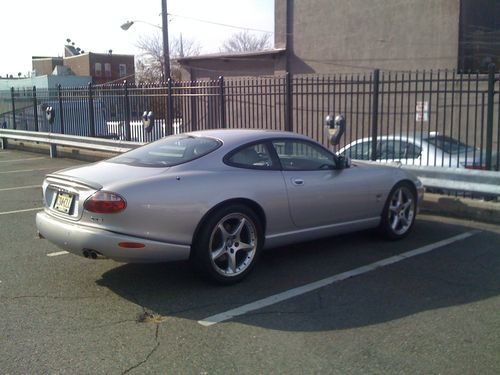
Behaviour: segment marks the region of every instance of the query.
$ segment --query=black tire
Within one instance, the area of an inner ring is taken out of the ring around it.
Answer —
[[[194,242],[192,260],[195,266],[203,275],[211,280],[221,284],[233,284],[245,278],[253,268],[258,259],[263,242],[263,232],[261,224],[253,210],[242,204],[231,204],[222,207],[214,212],[201,224],[201,228]]]
[[[390,240],[397,240],[406,237],[412,229],[416,215],[416,210],[417,198],[414,187],[409,182],[400,182],[395,185],[389,194],[383,210],[381,222],[379,230],[384,237]]]

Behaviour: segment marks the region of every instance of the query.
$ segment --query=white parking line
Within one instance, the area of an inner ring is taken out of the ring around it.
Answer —
[[[479,232],[478,230],[473,230],[450,238],[397,255],[345,272],[299,287],[235,308],[225,312],[208,317],[197,322],[200,324],[208,327],[244,314],[256,310],[281,302],[318,289],[343,280],[369,272],[385,266],[399,262],[415,256],[423,254],[458,241],[463,240]]]
[[[39,185],[31,185],[29,186],[23,186],[19,187],[5,188],[0,189],[0,193],[2,191],[7,191],[23,189],[37,188],[41,188],[43,186]]]
[[[19,213],[32,211],[36,211],[43,210],[43,207],[38,207],[40,208],[34,208],[19,210],[14,211],[0,212],[0,215],[6,215]]]
[[[0,161],[0,163],[9,163],[25,161],[39,160],[44,159],[48,159],[45,157],[36,157],[34,158],[17,159],[9,160]]]
[[[0,174],[16,173],[29,172],[41,171],[43,170],[54,169],[54,167],[45,167],[47,168],[31,169],[18,170],[8,171],[4,171],[0,172]]]
[[[69,252],[65,251],[58,251],[60,252],[56,252],[47,254],[48,257],[52,257],[57,256],[69,254]]]

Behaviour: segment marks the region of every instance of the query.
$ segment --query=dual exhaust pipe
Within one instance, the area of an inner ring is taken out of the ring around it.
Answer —
[[[88,249],[84,249],[82,253],[82,254],[85,258],[94,260],[102,258],[104,258],[104,256],[100,253],[94,250]]]

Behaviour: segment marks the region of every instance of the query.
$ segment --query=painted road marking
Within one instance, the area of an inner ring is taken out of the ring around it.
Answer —
[[[69,254],[69,252],[65,251],[58,251],[60,252],[56,252],[47,254],[48,257],[53,257],[63,255]]]
[[[43,207],[38,207],[40,208],[35,208],[19,210],[14,211],[0,212],[0,215],[6,215],[18,213],[33,211],[36,211],[43,210]]]
[[[16,170],[10,171],[4,171],[0,172],[0,174],[16,173],[29,172],[33,172],[45,170],[54,169],[54,167],[45,167],[47,168],[33,169]]]
[[[353,277],[375,270],[379,268],[399,262],[415,256],[423,254],[448,245],[455,242],[463,240],[480,232],[479,230],[474,230],[428,245],[391,257],[345,272],[277,294],[271,296],[230,310],[222,313],[211,316],[197,322],[207,327],[245,314],[249,312],[263,308],[301,295],[332,284]]]
[[[32,185],[30,186],[15,187],[9,188],[4,188],[0,189],[0,193],[2,191],[7,191],[23,189],[37,188],[41,188],[43,186],[39,185]]]
[[[33,158],[18,159],[8,160],[0,161],[0,163],[10,163],[24,161],[39,160],[44,159],[48,159],[45,157],[35,157]]]

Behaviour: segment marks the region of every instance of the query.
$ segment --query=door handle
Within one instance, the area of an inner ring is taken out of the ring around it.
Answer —
[[[292,178],[292,183],[295,185],[299,186],[304,185],[304,180],[298,178],[294,178],[293,180]]]

